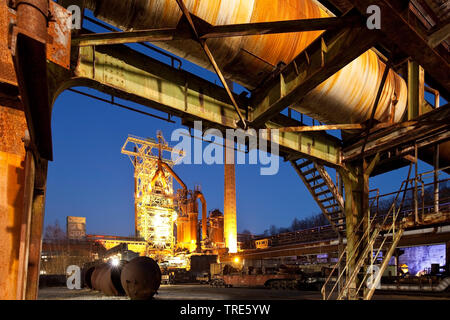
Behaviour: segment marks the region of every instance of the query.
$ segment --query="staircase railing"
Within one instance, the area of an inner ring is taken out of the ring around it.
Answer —
[[[373,271],[374,261],[379,254],[387,238],[385,236],[374,259],[373,256],[373,247],[381,231],[387,229],[387,234],[392,232],[393,238],[392,247],[397,244],[403,232],[403,230],[398,220],[399,214],[403,205],[410,180],[410,175],[412,166],[410,166],[407,180],[403,181],[391,205],[387,214],[383,217],[381,223],[374,223],[379,216],[378,208],[372,217],[364,217],[359,223],[355,230],[359,230],[363,222],[368,220],[368,226],[351,252],[343,251],[334,267],[322,287],[321,291],[323,300],[327,300],[331,298],[341,280],[348,273],[349,267],[349,261],[351,261],[356,253],[360,251],[363,245],[362,253],[356,262],[354,270],[345,280],[344,286],[340,288],[337,297],[338,300],[343,299],[347,293],[350,286],[360,272],[370,252],[371,254],[370,266]],[[337,279],[329,292],[326,291],[334,273],[343,262],[344,257],[346,257],[345,267],[339,273]],[[356,291],[355,295],[359,293],[369,274],[366,272]],[[396,209],[396,204],[402,191],[403,189],[403,196],[400,205]],[[373,296],[373,285],[364,298]],[[382,270],[380,270],[375,279],[381,278]],[[385,264],[383,260],[384,269],[387,267],[388,260]],[[398,224],[400,230],[396,232],[395,229]],[[392,217],[392,221],[388,225],[389,217]],[[389,254],[392,248],[388,249]],[[362,241],[367,238],[367,242]]]

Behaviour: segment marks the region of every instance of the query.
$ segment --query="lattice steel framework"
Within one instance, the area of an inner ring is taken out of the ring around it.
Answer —
[[[158,132],[156,140],[149,138],[142,138],[130,135],[129,136],[123,146],[121,152],[128,155],[135,168],[135,222],[136,236],[144,238],[148,245],[148,251],[170,250],[174,248],[175,241],[173,230],[177,215],[174,199],[173,184],[173,178],[171,174],[168,170],[162,163],[164,163],[171,167],[180,161],[184,156],[183,151],[169,147],[161,132]],[[164,154],[170,155],[164,159]]]

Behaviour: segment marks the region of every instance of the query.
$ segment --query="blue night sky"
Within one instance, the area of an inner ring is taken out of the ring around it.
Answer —
[[[52,118],[54,161],[49,164],[47,190],[45,224],[52,224],[57,220],[65,228],[65,216],[83,216],[87,218],[87,233],[129,236],[134,234],[133,166],[128,157],[120,152],[128,134],[155,138],[157,130],[162,130],[164,136],[172,146],[178,142],[170,142],[172,131],[182,127],[177,117],[174,124],[133,112],[68,91],[64,91],[55,102]],[[280,159],[280,169],[278,174],[271,176],[260,176],[260,165],[236,165],[237,221],[238,231],[249,230],[255,233],[261,233],[272,224],[281,227],[288,227],[294,218],[304,218],[321,211],[290,164]],[[218,208],[223,212],[223,165],[189,165],[181,164],[173,168],[191,190],[196,184],[201,186],[207,202],[208,210]],[[386,192],[390,192],[398,189],[402,180],[406,179],[407,167],[394,172],[373,178],[370,187],[377,187]],[[194,73],[211,81],[217,81],[215,75],[183,60],[183,69]],[[122,103],[155,114],[166,116],[157,111],[125,101],[116,100]],[[80,90],[109,99],[108,95],[86,88]],[[420,162],[420,170],[430,170],[431,166]],[[139,49],[156,58],[160,57]],[[203,149],[208,144],[203,141]],[[89,26],[93,30],[97,31],[95,27]],[[236,91],[243,90],[237,86]]]

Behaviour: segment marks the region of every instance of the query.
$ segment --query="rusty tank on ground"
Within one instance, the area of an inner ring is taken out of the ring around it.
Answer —
[[[161,283],[161,271],[157,263],[153,259],[146,257],[136,257],[127,264],[124,267],[121,274],[121,283],[127,295],[133,300],[147,300],[152,298],[159,288]]]
[[[369,50],[318,86],[292,106],[299,111],[325,123],[361,123],[369,119],[385,66],[374,51]],[[322,31],[292,33],[209,39],[208,45],[225,76],[251,90],[257,87],[272,73],[280,62],[288,64],[310,44],[321,35]],[[184,0],[188,10],[194,15],[213,25],[219,25],[317,18],[328,17],[332,15],[313,0],[230,0],[226,1],[204,0]],[[130,30],[177,27],[182,14],[175,0],[150,1],[146,0],[125,1],[121,0],[87,0],[87,7],[93,11],[96,17],[124,30]],[[397,74],[391,70],[388,75],[375,116],[378,121],[388,121],[392,115],[395,122],[400,121],[405,112],[407,99],[407,87],[405,81]],[[212,70],[211,66],[198,43],[191,40],[159,42],[156,45],[201,66]]]
[[[124,267],[127,263],[126,261],[120,261],[117,265],[113,265],[109,263],[103,263],[94,267],[94,270],[91,271],[91,277],[90,281],[91,285],[91,289],[99,291],[103,293],[108,296],[116,296],[125,295],[125,291],[121,283],[120,279],[122,271]],[[88,287],[90,283],[87,281]]]

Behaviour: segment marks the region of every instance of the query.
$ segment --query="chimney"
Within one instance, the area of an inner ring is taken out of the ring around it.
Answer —
[[[234,141],[229,148],[225,147],[224,181],[224,231],[225,245],[229,250],[230,253],[237,253],[237,233],[236,210],[236,196],[235,175],[234,152]]]

